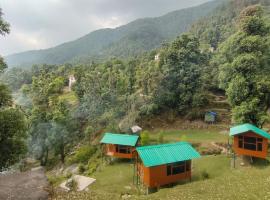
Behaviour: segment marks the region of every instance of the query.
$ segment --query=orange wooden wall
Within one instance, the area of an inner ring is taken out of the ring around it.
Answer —
[[[260,136],[252,132],[248,132],[246,133],[241,135],[245,136],[261,138],[263,139],[262,146],[262,151],[254,151],[241,148],[238,147],[238,141],[239,141],[238,137],[239,135],[234,136],[234,142],[233,147],[236,154],[241,155],[245,155],[249,156],[262,158],[266,158],[268,149],[268,141],[267,139]]]
[[[174,183],[178,181],[191,178],[191,161],[186,161],[189,162],[190,162],[190,170],[180,174],[172,175],[167,176],[167,165],[156,166],[152,167],[146,167],[142,164],[138,164],[139,171],[140,177],[144,184],[148,187],[153,188],[158,187],[172,183]]]
[[[135,148],[134,147],[130,147],[131,149],[130,153],[131,151],[131,153],[127,154],[116,152],[116,145],[112,144],[106,144],[105,147],[105,153],[106,155],[115,157],[120,158],[126,158],[130,159],[132,158],[132,152]]]

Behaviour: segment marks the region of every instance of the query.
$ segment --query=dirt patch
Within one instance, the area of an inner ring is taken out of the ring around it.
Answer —
[[[12,174],[0,175],[0,199],[17,200],[46,200],[49,198],[49,194],[46,190],[49,186],[45,173],[44,169],[42,168],[38,168],[33,170],[25,172],[20,173],[18,172],[12,173]]]

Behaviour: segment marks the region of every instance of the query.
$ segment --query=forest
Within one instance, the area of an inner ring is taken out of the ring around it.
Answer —
[[[180,35],[171,42],[163,43],[160,47],[137,56],[124,59],[123,56],[115,57],[102,61],[93,60],[86,63],[70,63],[55,65],[44,64],[34,65],[29,68],[16,67],[8,68],[3,59],[0,60],[1,83],[0,92],[0,169],[8,167],[16,163],[26,156],[33,155],[44,167],[54,160],[65,163],[66,156],[79,143],[85,143],[90,145],[89,155],[97,151],[95,138],[105,131],[130,132],[130,127],[146,119],[153,118],[164,113],[169,113],[190,120],[202,119],[206,107],[210,101],[209,95],[213,92],[224,93],[231,108],[231,124],[250,123],[260,127],[269,122],[270,90],[269,76],[270,72],[270,3],[266,1],[248,1],[238,0],[224,3],[215,10],[197,21],[184,33]],[[1,11],[0,26],[0,32],[2,36],[9,33],[9,24],[3,19]],[[70,75],[74,75],[76,82],[69,92],[68,81]],[[147,133],[143,137],[147,141]]]

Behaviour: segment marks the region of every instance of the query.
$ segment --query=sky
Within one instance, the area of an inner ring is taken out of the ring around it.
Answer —
[[[210,0],[0,0],[0,6],[4,14],[4,19],[10,23],[12,32],[4,37],[0,36],[0,54],[5,56],[11,54],[29,50],[43,49],[55,46],[81,37],[95,30],[103,28],[114,28],[125,24],[138,18],[151,17],[155,17],[163,15],[171,11],[194,6]]]

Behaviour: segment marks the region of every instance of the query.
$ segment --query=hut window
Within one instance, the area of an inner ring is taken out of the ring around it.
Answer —
[[[171,165],[167,165],[167,176],[171,175],[172,174],[171,171]]]
[[[258,143],[257,146],[257,151],[262,151],[262,143]]]
[[[238,142],[238,146],[239,148],[243,148],[248,150],[257,151],[262,151],[262,140],[263,142],[262,138],[251,137],[245,136],[239,136],[238,139],[239,139]]]
[[[239,139],[238,142],[238,146],[239,148],[243,148],[243,136],[239,136],[238,139]]]
[[[171,164],[167,165],[167,176],[172,175],[181,174],[179,173],[184,173],[186,170],[186,162],[178,162]]]
[[[190,171],[191,163],[190,161],[186,161],[186,171]]]
[[[125,154],[129,154],[131,152],[129,147],[121,145],[117,145],[116,148],[116,152]]]

